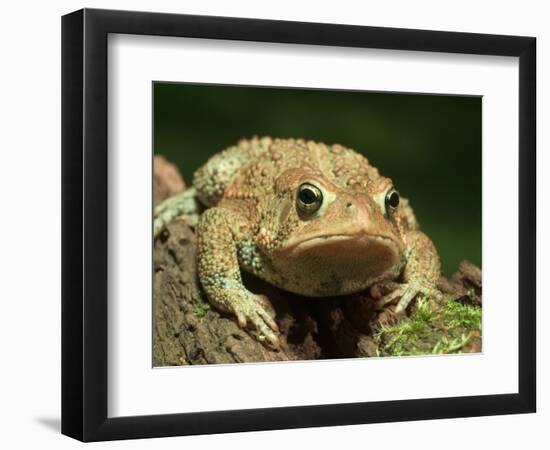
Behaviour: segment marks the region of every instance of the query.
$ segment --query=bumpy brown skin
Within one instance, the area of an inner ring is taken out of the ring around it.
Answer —
[[[399,300],[397,310],[403,310],[417,294],[437,296],[436,282],[440,274],[439,257],[430,239],[420,231],[407,200],[402,198],[398,206],[393,209],[386,199],[394,189],[391,180],[381,176],[362,154],[341,146],[291,139],[254,138],[242,141],[214,156],[195,173],[193,185],[201,202],[209,208],[201,215],[198,225],[198,271],[200,280],[210,302],[219,309],[235,314],[240,325],[249,328],[258,339],[274,346],[278,346],[277,329],[273,310],[267,298],[250,293],[242,284],[241,268],[282,289],[312,297],[340,295],[361,291],[388,281],[401,281],[399,288],[377,302],[379,306]],[[314,211],[304,210],[298,199],[298,193],[305,183],[314,186],[322,195]]]

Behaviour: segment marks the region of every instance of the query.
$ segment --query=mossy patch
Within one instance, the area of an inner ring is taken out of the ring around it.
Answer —
[[[432,299],[420,298],[409,316],[394,324],[383,324],[374,335],[379,347],[378,356],[401,356],[452,353],[477,352],[481,351],[481,307],[465,304],[446,298],[439,302]]]
[[[210,305],[207,301],[206,297],[202,291],[198,290],[192,295],[192,300],[194,305],[192,311],[194,315],[200,318],[204,317],[209,310],[211,309]]]
[[[193,310],[192,309],[194,315],[198,317],[204,317],[206,314],[210,309],[210,305],[208,304],[202,304],[194,307]]]

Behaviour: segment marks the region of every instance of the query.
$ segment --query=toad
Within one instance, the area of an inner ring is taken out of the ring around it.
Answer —
[[[279,347],[278,330],[273,309],[267,297],[250,292],[243,284],[240,271],[246,271],[281,289],[308,297],[338,296],[373,289],[387,282],[398,282],[398,288],[376,301],[378,309],[390,303],[396,303],[395,312],[402,312],[417,295],[440,297],[436,284],[440,274],[440,261],[433,243],[419,228],[413,212],[407,200],[401,197],[391,179],[383,176],[361,153],[337,144],[331,145],[298,139],[274,139],[265,137],[245,140],[216,154],[195,173],[192,188],[160,204],[155,211],[154,234],[158,234],[167,223],[181,214],[197,214],[197,199],[205,210],[199,215],[196,229],[198,238],[197,259],[199,280],[210,303],[219,310],[233,315],[241,328],[246,328],[259,340],[272,347]]]

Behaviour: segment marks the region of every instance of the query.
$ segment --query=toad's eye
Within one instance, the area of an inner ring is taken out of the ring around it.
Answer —
[[[297,205],[300,210],[306,213],[310,214],[318,211],[322,204],[323,200],[323,195],[320,189],[316,186],[308,182],[306,182],[301,184],[298,188],[297,195]]]
[[[398,192],[393,188],[391,188],[387,193],[385,199],[386,210],[388,214],[389,214],[393,213],[398,206],[400,201],[400,197]]]

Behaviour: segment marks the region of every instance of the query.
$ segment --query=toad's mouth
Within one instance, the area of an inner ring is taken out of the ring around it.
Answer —
[[[368,266],[374,272],[380,273],[397,264],[400,259],[400,250],[398,244],[389,237],[376,235],[360,234],[351,235],[347,234],[319,235],[307,237],[281,250],[279,254],[290,266],[293,261],[299,264],[300,260],[306,268],[313,264],[321,264],[327,267],[335,265],[342,267],[347,267],[359,264],[364,267]]]
[[[276,272],[285,275],[285,282],[282,288],[303,295],[317,297],[331,295],[341,295],[360,291],[370,286],[375,282],[382,279],[389,279],[396,276],[401,267],[400,244],[389,237],[362,233],[357,234],[340,234],[308,236],[279,250],[272,255],[271,261]]]
[[[369,250],[383,249],[387,252],[398,254],[399,250],[398,246],[395,241],[385,236],[360,234],[359,235],[339,234],[333,235],[318,235],[306,238],[287,246],[283,251],[296,255],[304,252],[307,253],[317,250],[322,250],[325,248],[332,250],[350,248],[358,249],[362,251]]]

